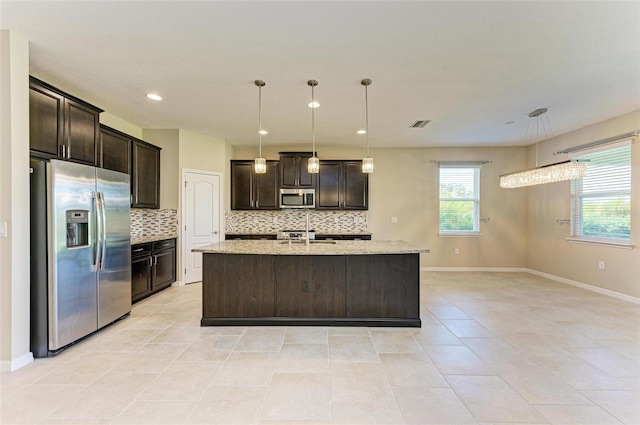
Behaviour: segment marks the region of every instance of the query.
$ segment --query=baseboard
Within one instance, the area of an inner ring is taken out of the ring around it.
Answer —
[[[8,361],[0,361],[0,373],[12,372],[34,361],[33,353],[29,352],[14,360]]]
[[[186,285],[182,282],[184,281],[176,281],[171,284],[171,286],[177,287],[175,286],[182,286]]]
[[[529,269],[523,268],[514,268],[492,267],[421,267],[419,271],[429,271],[464,272],[525,272]]]
[[[550,274],[532,269],[525,269],[525,272],[559,282],[567,284],[614,298],[640,305],[640,298],[624,294],[584,283]]]

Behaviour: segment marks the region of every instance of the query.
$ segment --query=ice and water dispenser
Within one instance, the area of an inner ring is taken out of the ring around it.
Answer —
[[[85,246],[89,245],[89,210],[66,210],[66,217],[67,239],[67,248],[71,248]]]

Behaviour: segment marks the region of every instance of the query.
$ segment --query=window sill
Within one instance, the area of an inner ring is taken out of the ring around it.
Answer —
[[[440,237],[479,237],[484,235],[478,232],[447,232],[445,233],[438,233],[439,238]]]
[[[600,239],[581,238],[575,237],[565,239],[568,241],[573,243],[577,243],[595,245],[606,246],[614,248],[627,249],[633,249],[634,245],[629,242],[617,241],[612,241]]]

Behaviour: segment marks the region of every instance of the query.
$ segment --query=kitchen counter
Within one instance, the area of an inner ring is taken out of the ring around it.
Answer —
[[[131,245],[154,242],[162,240],[177,238],[177,234],[172,234],[153,235],[137,236],[131,236]]]
[[[202,326],[259,325],[277,326],[288,325],[327,326],[369,326],[420,327],[420,267],[419,255],[430,251],[403,241],[316,241],[308,245],[304,242],[231,240],[194,249],[202,254],[203,267]]]
[[[257,240],[246,241],[242,240],[228,240],[217,243],[193,249],[192,252],[262,255],[360,255],[387,254],[410,254],[429,253],[430,251],[403,241],[367,241],[363,240],[353,241],[310,241],[308,246],[305,241],[285,241],[277,240],[273,241]]]

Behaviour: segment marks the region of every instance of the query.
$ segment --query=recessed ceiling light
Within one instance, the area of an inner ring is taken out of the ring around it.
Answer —
[[[310,102],[308,105],[308,107],[313,108],[318,108],[320,106],[319,102],[315,101],[314,102]]]
[[[258,129],[258,134],[265,135],[269,134],[268,133],[268,131],[263,129],[259,130]]]
[[[363,135],[361,134],[366,134],[366,130],[360,129],[362,130],[358,130],[357,133],[358,134]]]
[[[160,101],[163,99],[160,95],[152,93],[148,93],[147,95],[146,93],[146,97],[152,100],[156,101]]]

